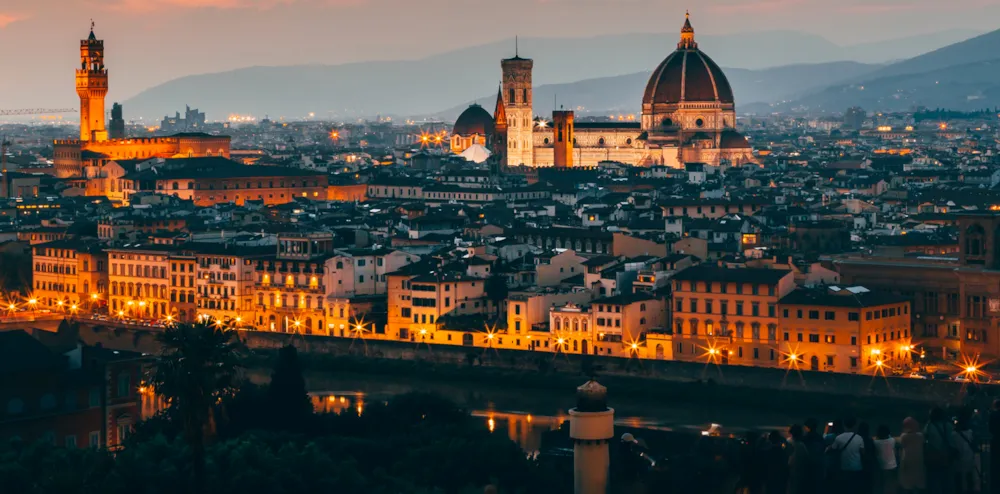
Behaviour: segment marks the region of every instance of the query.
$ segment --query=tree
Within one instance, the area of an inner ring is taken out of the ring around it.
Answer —
[[[485,287],[485,291],[489,299],[493,302],[496,309],[497,318],[499,319],[501,310],[500,303],[508,297],[509,291],[506,278],[505,276],[499,273],[494,273],[486,280]]]
[[[267,395],[273,419],[276,425],[290,429],[296,429],[306,424],[313,413],[313,407],[308,395],[305,381],[299,361],[296,348],[290,344],[278,350],[278,359],[272,374]]]
[[[216,430],[215,407],[224,396],[231,396],[236,389],[236,379],[239,363],[235,331],[220,327],[213,327],[205,323],[192,325],[179,324],[166,328],[158,337],[162,350],[152,381],[155,391],[166,399],[170,405],[172,414],[177,420],[192,453],[194,490],[201,493],[204,488],[206,442],[214,436]]]

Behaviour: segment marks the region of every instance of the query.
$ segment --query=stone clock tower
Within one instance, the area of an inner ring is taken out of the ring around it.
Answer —
[[[103,40],[98,40],[93,31],[94,26],[92,22],[89,38],[81,41],[80,67],[76,71],[76,89],[80,99],[80,140],[85,141],[107,141],[107,132],[105,126],[105,99],[108,89],[108,72],[104,64],[104,47]]]
[[[502,60],[502,92],[507,122],[507,165],[514,167],[521,165],[533,167],[534,157],[533,139],[532,78],[533,60],[522,58],[516,52],[515,57]]]

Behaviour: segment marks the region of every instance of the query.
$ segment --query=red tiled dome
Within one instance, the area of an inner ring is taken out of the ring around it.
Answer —
[[[686,20],[681,40],[676,51],[671,54],[654,70],[648,82],[644,93],[643,104],[675,104],[683,102],[717,102],[723,104],[734,104],[733,92],[727,79],[720,67],[709,57],[698,49],[690,23]]]
[[[484,136],[489,135],[493,135],[495,126],[493,118],[484,108],[477,104],[473,104],[460,115],[455,124],[453,130],[453,134],[463,136],[480,135]]]

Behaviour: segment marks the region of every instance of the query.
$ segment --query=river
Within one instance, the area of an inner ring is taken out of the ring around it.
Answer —
[[[575,390],[525,390],[506,387],[501,384],[473,385],[466,383],[457,384],[412,378],[339,373],[305,372],[307,387],[318,410],[336,413],[363,413],[366,404],[386,401],[394,396],[411,392],[427,392],[440,395],[469,410],[474,416],[482,418],[484,427],[497,432],[505,431],[511,439],[529,452],[538,451],[542,433],[559,427],[568,417],[567,410],[575,405]],[[803,421],[803,417],[789,415],[779,408],[771,409],[759,403],[752,407],[735,406],[721,407],[692,406],[681,402],[665,406],[662,399],[650,400],[644,396],[619,396],[609,389],[609,406],[615,409],[616,424],[635,428],[697,432],[706,430],[713,424],[721,424],[723,434],[739,434],[749,430],[785,429],[790,424]],[[904,416],[895,411],[864,418],[874,425],[885,423],[897,431]],[[268,381],[270,371],[258,370],[250,373],[251,380],[260,383]],[[833,420],[818,410],[814,417],[822,421]],[[762,391],[761,400],[767,400],[767,391]],[[915,412],[922,417],[923,410]]]

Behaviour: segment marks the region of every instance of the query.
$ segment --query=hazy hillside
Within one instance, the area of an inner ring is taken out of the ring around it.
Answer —
[[[416,61],[362,63],[330,66],[255,67],[226,72],[185,77],[162,84],[125,101],[126,118],[157,118],[189,104],[207,112],[209,119],[221,119],[231,113],[279,116],[298,119],[313,111],[318,117],[347,119],[378,114],[410,115],[434,113],[492,92],[500,78],[499,59],[512,55],[514,42],[510,40],[450,52]],[[535,59],[535,85],[559,84],[650,71],[676,47],[676,33],[607,36],[577,39],[528,38],[520,40],[521,54]],[[794,32],[764,32],[723,36],[697,35],[700,46],[722,66],[752,69],[810,62],[830,62],[858,57],[866,60],[879,57],[896,58],[917,54],[923,47],[914,40],[904,43],[885,42],[880,51],[870,46],[840,47],[820,37]],[[960,36],[961,32],[951,31],[927,38],[932,40]],[[737,92],[738,101],[755,101],[758,97],[752,93],[742,96]],[[784,98],[785,90],[774,92]]]
[[[872,78],[888,77],[897,75],[921,73],[940,69],[951,66],[963,65],[1000,58],[1000,29],[963,41],[942,47],[938,49],[888,66],[877,72],[870,74]]]
[[[1000,106],[1000,30],[958,43],[845,80],[792,102],[771,106],[770,111],[842,111],[848,107],[858,105],[870,111],[908,110],[918,106],[937,107],[966,110]]]
[[[835,86],[798,100],[784,109],[799,107],[812,110],[841,111],[851,106],[860,106],[871,111],[881,110],[890,111],[908,110],[920,106],[935,108],[939,107],[960,110],[969,110],[1000,107],[1000,58],[996,59],[946,67],[916,74],[908,74],[878,78],[860,83]]]

